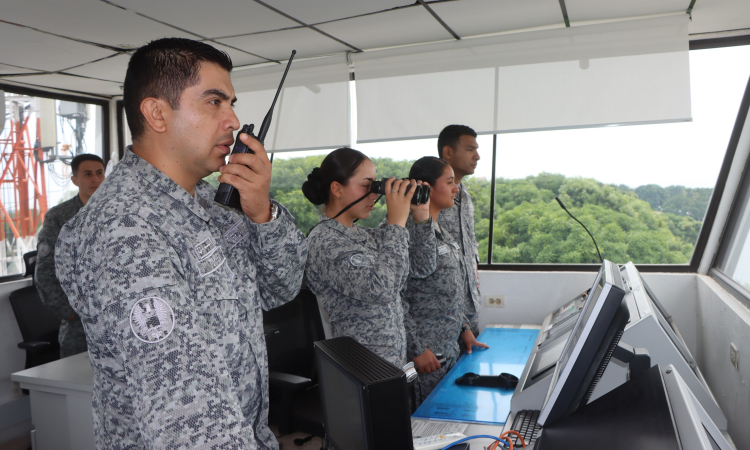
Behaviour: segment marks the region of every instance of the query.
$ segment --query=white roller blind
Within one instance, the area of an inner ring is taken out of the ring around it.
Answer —
[[[357,86],[358,142],[364,142],[435,137],[444,126],[454,123],[470,125],[479,133],[510,132],[615,125],[685,121],[691,120],[689,81],[687,15],[680,15],[503,35],[353,54]]]
[[[273,151],[304,150],[334,148],[348,145],[350,132],[349,119],[349,69],[344,55],[333,58],[322,58],[315,60],[293,62],[275,108],[272,122],[265,140],[266,150]],[[254,123],[256,134],[271,104],[286,64],[232,72],[232,80],[238,100],[235,106],[235,111],[241,123]]]

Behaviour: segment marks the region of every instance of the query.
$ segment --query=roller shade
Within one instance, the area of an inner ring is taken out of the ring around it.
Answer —
[[[349,68],[344,55],[305,61],[293,62],[275,109],[272,123],[265,141],[265,148],[270,151],[283,151],[334,148],[348,145],[350,133],[349,108]],[[235,106],[235,111],[241,123],[254,123],[257,131],[270,106],[282,76],[285,64],[246,70],[234,70],[231,75],[238,101]]]
[[[444,126],[454,123],[470,125],[479,133],[498,133],[630,124],[691,121],[688,52],[688,16],[679,15],[502,35],[353,54],[357,90],[358,143],[435,137]]]

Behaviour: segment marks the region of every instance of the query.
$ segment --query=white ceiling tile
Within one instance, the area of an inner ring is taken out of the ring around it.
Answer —
[[[277,60],[285,60],[289,58],[292,50],[297,50],[296,58],[308,57],[340,52],[350,50],[350,48],[309,28],[301,28],[288,30],[217,40],[217,42],[224,43]]]
[[[208,38],[235,35],[245,33],[266,31],[298,26],[299,24],[257,3],[246,0],[231,0],[211,1],[197,0],[165,1],[143,0],[112,0],[112,2],[156,19]]]
[[[613,19],[629,17],[685,11],[690,4],[690,0],[638,0],[616,1],[586,0],[565,0],[566,7],[570,23],[584,21]]]
[[[151,40],[163,37],[193,37],[175,29],[97,0],[3,0],[2,19],[61,35],[117,47],[132,48],[139,47]]]
[[[13,77],[8,79],[15,82],[26,83],[38,86],[69,90],[87,93],[103,95],[122,95],[119,83],[95,80],[79,77],[55,74],[21,77]]]
[[[453,38],[450,34],[425,8],[419,7],[405,9],[338,21],[320,25],[316,27],[342,40],[363,50],[367,49],[436,41]]]
[[[27,73],[34,72],[34,71],[16,67],[10,66],[4,64],[0,64],[0,74],[12,74]]]
[[[530,2],[526,0],[461,0],[459,1],[431,4],[431,7],[445,23],[461,37],[471,36],[560,24],[565,24],[558,0],[543,0]]]
[[[692,14],[693,19],[689,26],[689,32],[692,34],[731,30],[740,30],[750,28],[750,1],[746,0],[701,0],[696,2]]]
[[[268,62],[267,59],[260,58],[247,53],[225,45],[220,45],[221,43],[217,41],[215,42],[209,40],[208,44],[228,54],[232,61],[234,67],[238,66]]]
[[[65,71],[67,73],[101,79],[120,83],[124,82],[127,66],[131,55],[123,54],[107,59],[91,63],[72,69]]]
[[[114,52],[97,47],[49,35],[24,28],[0,22],[0,63],[15,65],[35,69],[49,71],[59,70],[101,58],[109,55]]]
[[[269,5],[307,24],[312,24],[366,14],[414,4],[413,0],[349,0],[345,1],[337,0],[263,0]]]

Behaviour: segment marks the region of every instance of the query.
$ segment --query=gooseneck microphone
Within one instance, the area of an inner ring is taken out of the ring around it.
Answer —
[[[560,197],[555,197],[555,199],[563,210],[565,210],[567,214],[582,226],[587,232],[593,241],[597,251],[599,257],[601,262],[603,263],[603,259],[596,242],[593,236],[587,228],[586,226],[570,213],[563,203],[559,198]]]

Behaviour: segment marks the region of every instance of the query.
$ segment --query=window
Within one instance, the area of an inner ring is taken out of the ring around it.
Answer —
[[[750,70],[750,46],[690,51],[692,111],[693,122],[551,131],[497,135],[497,152],[492,263],[595,263],[599,261],[594,246],[584,229],[567,216],[553,198],[558,195],[572,213],[587,226],[597,240],[603,257],[622,263],[629,261],[639,264],[686,264],[690,261],[722,162]]]
[[[107,120],[102,104],[82,103],[72,100],[60,100],[6,92],[4,104],[5,117],[4,126],[0,133],[0,171],[3,175],[0,195],[0,277],[24,272],[23,254],[36,249],[37,233],[43,224],[44,216],[49,209],[75,196],[78,190],[71,180],[70,162],[73,157],[82,153],[94,153],[104,158],[105,144],[103,123]]]

